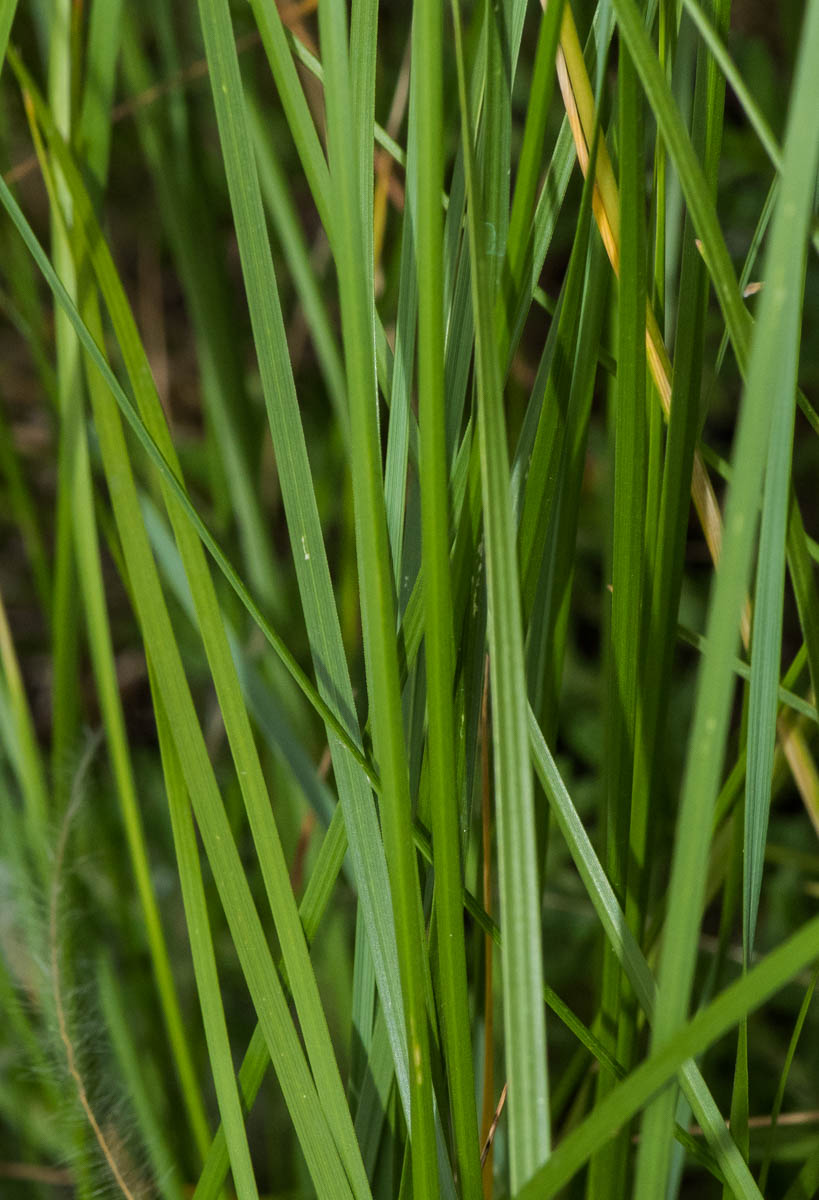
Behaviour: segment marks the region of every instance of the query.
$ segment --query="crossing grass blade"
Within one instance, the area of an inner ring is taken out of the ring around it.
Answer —
[[[304,1116],[309,1106],[310,1087],[295,1081],[307,1068],[293,1042],[287,1048],[287,1037],[295,1034],[289,1018],[280,1025],[283,1001],[280,987],[271,985],[272,964],[266,949],[262,950],[263,933],[244,878],[239,868],[235,845],[228,829],[197,724],[194,717],[185,728],[186,742],[181,731],[177,746],[186,774],[187,786],[198,802],[197,817],[213,861],[214,855],[222,868],[214,868],[221,879],[223,897],[249,980],[264,1021],[271,1055],[279,1061],[279,1070],[291,1073],[286,1087],[290,1104]],[[238,692],[238,685],[214,599],[209,599],[207,593],[212,584],[200,565],[189,557],[191,547],[189,525],[176,522],[175,530],[186,565],[194,596],[207,605],[206,609],[198,608],[200,626],[213,657],[214,672],[228,689],[223,695],[225,721],[238,720],[236,753],[247,764],[239,774],[246,786],[253,787],[253,773],[258,769],[247,755],[250,749],[249,732],[242,732],[242,723],[248,720]],[[305,953],[300,926],[296,937],[291,931],[281,939],[288,955],[302,956],[301,967],[294,958],[293,991],[307,988],[304,998],[309,1006],[301,1011],[308,1043],[316,1036],[314,1066],[320,1071],[329,1070],[327,1081],[328,1116],[332,1123],[340,1122],[338,1133],[351,1174],[354,1178],[360,1164],[352,1139],[352,1125],[346,1103],[332,1100],[334,1075],[340,1093],[341,1084],[320,1009],[316,1007],[315,981],[309,964],[305,970]],[[93,261],[107,294],[109,306],[129,366],[136,395],[149,406],[157,402],[149,377],[141,367],[142,351],[136,334],[129,328],[130,314],[109,259],[100,256],[101,243],[98,238],[91,246]],[[288,906],[295,912],[292,893],[277,838],[270,837],[272,819],[266,798],[263,806],[258,806],[259,793],[250,792],[250,807],[257,806],[254,818],[267,826],[264,837],[267,849],[260,857],[273,871],[266,877],[271,890],[271,906],[279,916],[289,921]],[[180,661],[172,657],[156,661],[157,676],[167,696],[168,686],[174,689],[173,710],[179,704],[187,705],[192,718],[190,695],[182,678]],[[143,616],[147,605],[158,624],[157,640],[164,645],[174,644],[164,604],[155,598],[148,602],[144,596],[138,606]],[[154,566],[147,566],[150,555],[146,540],[137,548],[132,534],[133,552],[145,558],[137,572],[129,563],[129,572],[132,582],[139,576],[141,586],[159,588]],[[311,1155],[314,1176],[322,1188],[332,1172],[332,1142]],[[153,434],[165,439],[165,452],[174,456],[162,418],[159,425],[154,418]],[[72,194],[76,214],[82,212],[83,194],[78,180],[74,177]],[[132,508],[125,527],[137,522],[145,535],[133,493],[128,500]],[[360,1194],[367,1195],[368,1187],[361,1171],[355,1185]],[[108,452],[121,461],[124,451],[121,445],[111,444]],[[54,141],[54,148],[63,150],[62,166],[70,171],[71,164],[60,142]],[[40,105],[39,112],[49,132],[54,135],[46,110]],[[94,413],[99,426],[101,419],[102,396],[98,396]],[[88,381],[92,389],[103,386],[101,378],[93,374]],[[280,1006],[279,1019],[273,1019],[271,1006]],[[91,221],[87,209],[83,214],[85,221]],[[346,1121],[350,1137],[343,1132]],[[312,1034],[306,1032],[315,1020]],[[285,1057],[278,1057],[281,1046]],[[93,341],[102,341],[100,333]],[[273,1033],[277,1026],[283,1033]],[[319,1067],[323,1056],[325,1067]],[[117,419],[111,412],[108,419]],[[173,521],[174,510],[169,504]]]
[[[149,110],[136,115],[137,129],[145,158],[156,181],[157,197],[191,315],[201,368],[203,397],[209,430],[217,446],[221,470],[214,490],[223,491],[238,529],[242,568],[252,591],[267,615],[282,615],[282,589],[254,482],[247,427],[248,400],[237,345],[240,333],[230,306],[227,270],[216,255],[201,255],[200,245],[213,243],[217,236],[210,208],[213,202],[192,144],[193,135],[188,120],[161,121],[159,114]],[[136,93],[152,85],[152,77],[140,40],[140,29],[132,12],[126,15],[122,54],[124,74]]]
[[[87,442],[79,427],[72,433],[71,481],[74,547],[88,639],[131,864],[138,892],[156,982],[168,1036],[194,1138],[200,1154],[204,1155],[209,1139],[208,1126],[184,1026],[148,860],[145,837],[117,681],[112,639],[105,598]],[[89,173],[100,191],[104,185],[108,163],[107,122],[105,118],[112,100],[113,72],[103,19],[96,7],[89,44],[88,73],[93,82],[87,85],[76,141],[85,149]],[[89,287],[83,252],[71,246],[67,231],[61,231],[75,260],[75,275],[82,293]],[[58,213],[57,186],[38,143],[40,159],[54,212]],[[95,59],[103,55],[106,63],[97,65]]]
[[[323,1107],[355,1195],[367,1195],[369,1190],[353,1133],[353,1128],[314,975],[300,925],[286,865],[245,706],[219,613],[213,586],[199,541],[175,505],[167,505],[197,608],[197,613],[250,823],[271,910],[277,926],[310,1063],[319,1085]],[[101,273],[101,282],[143,415],[150,421],[170,463],[175,466],[175,454],[153,389],[139,386],[140,372],[144,380],[147,364],[111,267]]]
[[[333,735],[330,742],[360,897],[365,913],[380,993],[384,1000],[400,1093],[407,1116],[411,1107],[404,1011],[392,910],[383,900],[390,892],[385,855],[368,780],[355,767],[362,761],[353,697],[318,515],[312,478],[288,355],[256,175],[252,165],[252,151],[243,112],[241,81],[226,7],[220,2],[202,10],[215,102],[233,202],[252,320],[257,330],[257,343],[268,417],[278,462],[294,560],[311,647],[322,693],[341,709],[341,728],[357,753],[353,762]],[[363,263],[361,242],[348,242],[355,225],[339,233],[353,277]],[[365,295],[356,295],[353,311],[360,321],[365,309],[369,316],[365,345],[374,345],[372,305]],[[360,223],[359,201],[353,194],[360,178],[351,176],[345,182],[352,221]],[[395,619],[390,620],[387,597],[378,598],[378,618],[394,639]],[[335,51],[342,76],[342,89],[349,98],[348,68],[337,36]],[[324,226],[338,262],[340,250],[327,214],[329,202],[322,211]],[[349,400],[365,383],[347,366]],[[413,1036],[421,1037],[425,1028],[416,1010]],[[412,851],[409,837],[397,852],[408,858]],[[344,160],[350,147],[341,149],[344,171],[354,166]],[[391,737],[403,736],[399,725],[392,725]],[[351,404],[351,432],[355,443],[355,426]],[[392,706],[398,698],[390,692],[388,702]],[[340,728],[336,719],[332,735]],[[390,785],[403,781],[391,777]]]
[[[528,713],[528,732],[534,765],[572,858],[607,937],[643,1011],[650,1021],[654,1021],[657,998],[656,986],[647,962],[631,932],[607,876],[573,804],[531,709]],[[738,1196],[760,1196],[746,1163],[726,1129],[724,1121],[695,1063],[686,1063],[681,1071],[680,1084],[711,1147],[726,1180],[732,1185]]]
[[[5,60],[6,50],[11,29],[13,24],[17,6],[17,0],[3,0],[0,3],[0,69]]]
[[[158,736],[190,942],[211,1066],[230,1157],[231,1169],[238,1197],[252,1199],[258,1195],[232,1058],[221,994],[194,824],[181,767],[172,736],[169,721],[160,699],[156,707]]]
[[[819,943],[819,918],[814,918],[674,1033],[674,1037],[642,1063],[601,1102],[596,1105],[593,1113],[563,1141],[546,1164],[520,1193],[522,1200],[548,1199],[558,1192],[602,1141],[611,1136],[659,1090],[685,1060],[692,1059],[734,1026],[745,1015],[762,1004],[815,957]],[[738,1194],[760,1195],[755,1188]]]
[[[142,528],[135,492],[127,496],[120,483],[119,506],[131,508],[119,514],[123,532],[129,531],[128,547],[123,543],[137,606],[145,625],[158,684],[175,714],[173,736],[191,796],[196,798],[197,819],[264,1031],[269,1053],[278,1071],[294,1120],[306,1127],[323,1121],[303,1055],[287,1011],[255,908],[239,863],[238,855],[221,803],[178,659],[178,654],[145,536],[138,538],[135,531]],[[344,1176],[340,1160],[332,1154],[332,1138],[308,1154],[307,1160],[319,1191],[342,1188]],[[111,438],[107,447],[110,460],[119,459],[118,477],[125,477],[125,450],[116,414],[106,410],[107,396],[99,395],[93,408],[105,456],[105,437]],[[94,385],[89,378],[94,401]]]
[[[311,944],[328,905],[345,856],[347,841],[341,809],[337,808],[323,841],[312,873],[301,902],[299,911],[306,939]],[[255,1028],[238,1074],[243,1103],[248,1111],[252,1108],[270,1062],[270,1053],[266,1044],[263,1028],[260,1023]],[[221,1125],[215,1135],[194,1193],[195,1200],[215,1200],[221,1194],[229,1164],[229,1159],[225,1129]]]
[[[346,848],[341,810],[337,808],[334,813],[304,900],[299,909],[308,942],[327,903]],[[162,570],[191,620],[195,620],[193,602],[181,569],[181,563],[169,531],[161,527],[161,518],[145,500],[143,504],[148,531]],[[623,1071],[601,1044],[552,989],[547,986],[543,988],[545,1003],[593,1055],[608,1066],[613,1075],[622,1077]],[[460,901],[469,915],[500,949],[503,943],[499,928],[468,891],[464,889]],[[433,863],[431,840],[421,825],[416,821],[413,832],[416,847],[426,862]],[[240,673],[247,699],[252,709],[250,681],[253,677],[251,664],[245,662]],[[370,1126],[358,1110],[356,1124],[369,1132]],[[275,696],[268,693],[265,699],[266,706],[275,705]],[[246,1101],[249,1105],[256,1093],[244,1091]],[[311,900],[314,891],[323,898],[312,905]],[[379,1036],[385,1036],[382,1013],[379,1019],[381,1027]],[[329,865],[327,878],[323,879],[325,857]],[[381,1062],[377,1053],[370,1063],[370,1070],[374,1069],[373,1062]],[[256,1051],[248,1051],[248,1059],[256,1060]],[[235,645],[234,655],[242,657],[242,650]],[[260,1052],[265,1063],[267,1056],[262,1045]]]

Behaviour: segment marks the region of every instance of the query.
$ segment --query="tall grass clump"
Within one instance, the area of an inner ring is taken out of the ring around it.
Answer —
[[[808,1198],[819,1192],[818,962],[819,414],[819,102],[819,0],[618,0],[380,5],[374,0],[189,0],[0,0],[0,474],[3,546],[0,574],[0,1192],[5,1197],[317,1197],[321,1200]]]

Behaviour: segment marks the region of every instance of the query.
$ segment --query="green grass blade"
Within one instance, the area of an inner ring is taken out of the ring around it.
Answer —
[[[751,327],[750,319],[739,292],[734,271],[719,224],[706,177],[695,153],[678,108],[671,93],[663,71],[644,28],[642,19],[634,0],[612,0],[621,34],[628,48],[674,165],[698,235],[703,244],[703,252],[740,366],[747,361]]]
[[[460,797],[456,782],[454,686],[455,678],[453,613],[449,547],[450,542],[444,353],[443,267],[443,223],[440,199],[443,183],[443,7],[439,0],[417,0],[413,18],[413,63],[417,78],[417,141],[424,148],[417,161],[417,235],[418,294],[425,299],[419,308],[418,342],[421,518],[424,588],[430,806],[432,821],[440,1016],[459,1175],[463,1197],[479,1200],[481,1188],[475,1085],[472,1057],[462,902],[462,873],[460,849]]]
[[[473,304],[476,328],[476,367],[478,383],[478,419],[489,603],[489,640],[493,703],[493,727],[501,902],[501,924],[504,938],[503,975],[505,1047],[509,1095],[510,1183],[515,1194],[550,1152],[548,1085],[539,924],[539,889],[535,847],[532,779],[526,740],[525,682],[521,609],[511,505],[500,370],[493,337],[493,312],[488,285],[486,251],[480,232],[484,211],[475,170],[471,115],[467,95],[460,16],[457,4],[453,4],[464,160],[468,201],[467,209]]]
[[[293,139],[323,226],[332,245],[333,239],[333,201],[328,167],[293,59],[293,51],[300,43],[292,43],[282,24],[277,6],[261,0],[251,0],[252,11],[265,49]],[[309,59],[318,67],[310,54]]]
[[[243,966],[296,1127],[301,1129],[302,1140],[309,1143],[308,1126],[323,1123],[322,1113],[275,975],[221,803],[184,679],[144,533],[133,486],[126,498],[122,483],[116,496],[120,504],[121,536],[127,556],[139,556],[139,561],[128,561],[129,573],[166,704],[179,716],[173,730],[190,794],[196,798],[197,817],[220,889]],[[305,1145],[307,1160],[319,1191],[326,1192],[332,1179],[336,1195],[344,1177],[330,1132],[320,1145]],[[125,451],[116,413],[107,409],[107,388],[95,398],[94,411],[101,442],[106,431],[109,462],[116,461],[121,474]],[[112,289],[111,300],[116,300],[115,278],[101,270],[103,281]],[[144,393],[146,375],[136,372],[132,377],[139,395],[141,384]],[[330,1109],[334,1117],[350,1116],[345,1104]],[[89,380],[93,391],[103,386],[102,378],[94,374]],[[138,353],[138,343],[122,338],[131,354]],[[204,628],[212,634],[218,629],[211,616]],[[127,321],[127,310],[114,308],[116,316]],[[287,950],[298,949],[298,943],[290,938]],[[94,251],[99,260],[100,243],[94,243]],[[142,530],[141,540],[135,537],[135,530]],[[82,193],[75,188],[75,203]],[[289,893],[286,869],[283,876]]]
[[[704,264],[695,244],[693,225],[687,216],[679,282],[671,406],[661,488],[653,573],[648,600],[645,667],[642,678],[643,702],[638,716],[632,793],[634,802],[630,835],[631,860],[640,865],[641,883],[631,891],[626,905],[633,930],[641,929],[642,921],[636,914],[644,909],[652,823],[640,797],[659,794],[663,768],[663,740],[666,727],[674,653],[675,631],[683,579],[685,541],[691,502],[691,483],[701,412],[700,393],[708,283]],[[715,188],[719,121],[722,97],[714,65],[701,51],[697,63],[691,131],[695,147],[704,160],[710,187]]]
[[[122,0],[94,0],[90,8],[85,67],[85,80],[76,131],[76,150],[78,159],[84,162],[92,180],[100,186],[107,175],[111,138],[111,110],[120,50]]]
[[[519,535],[520,543],[521,583],[525,615],[532,616],[536,592],[543,570],[543,561],[559,477],[558,466],[564,447],[576,356],[578,329],[584,292],[587,253],[591,228],[591,208],[592,188],[590,184],[584,188],[572,252],[555,322],[546,341],[530,399],[531,417],[536,415],[536,404],[540,399],[540,413],[534,440],[523,435],[530,418],[529,412],[515,454],[513,478],[520,481],[517,494],[523,493]],[[545,387],[539,384],[545,370]]]
[[[307,942],[312,943],[322,918],[329,904],[337,878],[341,870],[347,846],[347,840],[341,810],[338,807],[325,836],[299,908],[300,917]],[[248,1111],[252,1108],[270,1061],[270,1054],[261,1025],[256,1025],[238,1075],[244,1106]],[[229,1161],[224,1127],[220,1126],[213,1140],[201,1175],[194,1193],[195,1200],[215,1200],[219,1197],[227,1173]]]
[[[261,736],[276,756],[286,763],[293,778],[323,825],[329,825],[335,813],[336,802],[326,783],[320,779],[315,765],[281,698],[241,642],[234,625],[226,619],[225,628],[247,707]],[[165,519],[147,496],[141,496],[141,509],[152,548],[162,575],[179,604],[195,628],[196,624],[196,610],[179,553]]]
[[[761,887],[771,794],[781,651],[785,574],[785,548],[788,519],[788,500],[795,414],[795,383],[796,367],[794,363],[794,388],[776,392],[768,445],[755,596],[748,726],[748,761],[746,775],[744,860],[743,935],[745,961],[750,962],[753,952]]]
[[[9,36],[16,12],[17,4],[17,0],[0,0],[0,71],[5,60],[6,50]]]
[[[23,812],[29,848],[36,863],[41,886],[45,885],[51,873],[46,848],[49,844],[49,801],[45,767],[38,742],[23,678],[2,596],[0,591],[0,664],[5,695],[6,718],[4,722],[8,744],[7,752],[18,780],[23,802]]]
[[[555,80],[554,65],[562,17],[563,0],[545,5],[540,24],[522,144],[518,163],[507,238],[504,277],[504,317],[508,323],[511,298],[519,294],[525,283],[527,267],[531,270],[529,233],[534,212],[537,185],[540,176],[547,121]]]
[[[143,501],[143,510],[154,550],[170,584],[191,620],[195,619],[193,604],[184,576],[181,572],[181,563],[170,534],[161,524],[161,519],[149,502]],[[594,1057],[606,1064],[615,1076],[622,1076],[622,1071],[601,1044],[550,987],[544,987],[544,1001]],[[462,901],[467,913],[498,947],[503,947],[499,928],[468,891],[463,890]],[[307,927],[308,916],[311,910],[305,907],[313,890],[321,879],[321,867],[319,862],[314,870],[300,911],[306,935],[310,941],[312,927]],[[431,864],[433,860],[430,839],[422,827],[416,822],[413,833],[416,846],[426,861]],[[343,835],[343,825],[340,820],[340,810],[336,809],[321,854],[330,853],[327,842],[332,844],[337,826]],[[249,686],[253,676],[250,664],[244,663],[240,675],[248,702],[253,707],[252,692]],[[202,1187],[207,1174],[209,1188],[214,1187],[210,1163],[200,1182]],[[361,1117],[369,1136],[374,1136],[374,1124]],[[275,698],[267,692],[264,701],[266,708],[275,703]],[[243,653],[233,638],[234,657],[240,659]],[[324,904],[329,900],[329,884],[324,884]],[[256,1093],[244,1091],[247,1102],[251,1103]],[[266,1064],[267,1053],[262,1044],[259,1052]],[[364,1142],[361,1143],[366,1165],[368,1160]],[[345,838],[340,853],[342,857],[347,843]],[[323,810],[320,804],[315,809],[321,815]],[[253,1073],[253,1080],[260,1079],[260,1074]],[[210,1196],[212,1191],[206,1190],[202,1195]],[[373,1097],[371,1102],[377,1106],[377,1097]],[[261,1067],[255,1067],[253,1072],[261,1072]],[[252,1060],[256,1061],[256,1052],[254,1048]],[[378,1019],[383,1025],[383,1012]],[[337,875],[339,859],[336,863],[335,871]],[[377,1146],[373,1146],[371,1153],[375,1153]],[[382,1108],[379,1119],[384,1119]],[[359,1129],[359,1116],[355,1126]],[[293,746],[288,748],[292,756]]]
[[[335,248],[339,278],[343,334],[353,443],[356,447],[352,468],[363,628],[374,748],[382,781],[381,819],[392,887],[396,934],[406,1017],[410,1072],[411,1141],[415,1196],[434,1196],[438,1187],[432,1104],[432,1090],[423,983],[423,936],[417,867],[412,846],[408,766],[404,739],[395,633],[396,619],[385,512],[376,407],[376,386],[371,291],[367,290],[371,269],[364,256],[369,242],[362,220],[359,151],[345,117],[354,102],[349,75],[345,11],[336,0],[321,0],[318,13],[324,62],[331,172],[337,193],[338,229]]]
[[[627,859],[629,806],[636,723],[639,718],[639,677],[643,632],[642,599],[645,588],[644,533],[647,474],[645,315],[646,295],[645,201],[642,102],[633,65],[628,54],[621,54],[618,72],[618,123],[620,150],[619,178],[621,199],[619,303],[618,308],[618,361],[614,439],[614,474],[612,554],[611,655],[609,666],[606,763],[607,798],[606,839],[608,873],[616,893],[624,898],[629,865]]]
[[[683,4],[741,105],[749,121],[757,135],[771,163],[780,175],[783,167],[781,151],[767,121],[728,53],[719,34],[700,5],[694,0],[683,0]]]
[[[607,305],[610,268],[601,242],[590,241],[584,301],[579,318],[580,325],[557,491],[561,501],[550,521],[547,546],[551,542],[548,562],[544,562],[534,613],[547,612],[547,618],[530,621],[527,648],[527,673],[533,710],[539,715],[546,736],[553,741],[559,724],[559,702],[569,630],[582,493],[591,410],[596,377],[597,357]]]
[[[57,492],[55,527],[53,611],[51,621],[53,666],[51,768],[54,810],[62,814],[68,801],[68,767],[79,731],[80,717],[79,693],[76,684],[79,671],[80,635],[80,613],[73,545],[72,506],[74,460],[80,432],[82,405],[82,379],[80,347],[68,317],[58,306],[54,314],[58,413],[60,417]],[[74,118],[72,107],[73,96],[70,0],[54,0],[49,38],[48,67],[48,97],[62,136],[70,140]],[[56,271],[70,293],[76,298],[77,279],[68,235],[56,209],[50,211],[52,255]],[[56,183],[62,202],[66,199],[65,185],[58,173]]]
[[[612,591],[606,689],[604,822],[607,874],[635,929],[640,922],[639,904],[627,905],[627,887],[634,897],[642,893],[641,862],[630,857],[629,822],[648,820],[639,810],[649,802],[646,794],[631,797],[635,743],[642,699],[640,684],[644,631],[643,598],[646,587],[646,513],[648,477],[648,448],[645,335],[646,285],[645,177],[643,103],[631,56],[621,48],[618,66],[618,115],[620,218],[616,400],[611,428],[614,441],[611,557]],[[611,1029],[618,1059],[629,1067],[634,1055],[636,1011],[628,986],[621,983],[620,968],[609,944],[604,945],[600,1016],[604,1029]],[[627,1126],[622,1135],[592,1159],[589,1172],[589,1195],[594,1197],[625,1192],[629,1135]],[[610,1089],[612,1079],[602,1071],[597,1084],[597,1105]]]
[[[242,1110],[236,1081],[222,1000],[195,830],[182,771],[166,713],[161,701],[157,696],[157,730],[191,949],[210,1062],[235,1185],[239,1197],[258,1197]]]
[[[369,1175],[373,1175],[388,1107],[392,1083],[394,1076],[392,1057],[383,1014],[383,1010],[379,1009],[374,1025],[367,1065],[367,1071],[356,1116],[356,1129]]]
[[[118,419],[105,392],[97,395],[91,385],[92,402],[103,455],[120,480],[115,506],[134,595],[164,703],[175,712],[173,735],[188,790],[195,801],[197,820],[265,1036],[269,1052],[277,1071],[319,1195],[353,1194],[344,1185],[345,1176],[319,1102],[267,948],[265,937],[244,875],[195,716],[139,512]]]
[[[353,0],[350,11],[349,48],[349,66],[352,102],[351,123],[358,136],[357,160],[360,174],[358,189],[360,199],[365,255],[362,266],[368,274],[368,294],[371,298],[374,293],[373,269],[374,265],[373,232],[374,174],[372,163],[372,153],[375,112],[378,12],[378,0]]]
[[[0,0],[5,100],[0,100],[0,346],[0,491],[7,500],[0,642],[0,994],[7,1030],[0,1042],[0,1175],[40,1195],[62,1181],[87,1200],[103,1165],[86,1124],[61,1117],[66,1064],[45,972],[50,946],[36,899],[50,879],[50,823],[70,788],[83,722],[97,722],[108,749],[88,776],[89,813],[73,833],[64,909],[82,908],[89,937],[59,929],[66,1010],[88,1099],[132,1161],[131,1178],[170,1200],[241,1197],[481,1200],[539,1194],[672,1200],[693,1190],[740,1200],[788,1190],[805,1200],[819,1175],[810,1133],[780,1112],[807,1106],[807,971],[755,1012],[764,992],[819,945],[809,909],[819,857],[793,849],[818,820],[819,596],[809,470],[819,418],[806,394],[814,384],[816,146],[800,60],[819,70],[814,0],[774,12],[761,40],[729,18],[730,0],[480,1],[416,0],[402,12],[373,0],[196,0],[128,6],[117,0]],[[789,188],[782,141],[802,105],[800,196]],[[179,1053],[159,976],[192,1008]],[[76,985],[90,979],[105,1025],[97,1054]],[[510,1088],[485,1166],[479,1154],[505,1081]],[[186,827],[178,853],[164,805],[167,791]],[[773,249],[788,267],[784,290],[770,273]],[[734,941],[743,904],[747,961]]]
[[[116,672],[111,632],[105,600],[86,443],[83,438],[75,468],[74,488],[75,546],[90,647],[110,756],[132,869],[140,902],[153,969],[169,1040],[196,1144],[203,1157],[209,1142],[208,1126],[184,1027],[152,879]]]
[[[286,257],[291,277],[298,293],[311,334],[316,353],[339,426],[345,439],[349,441],[349,420],[343,366],[335,332],[332,328],[327,310],[288,188],[286,180],[257,103],[248,97],[247,113],[254,145],[262,195],[277,229],[282,249]]]
[[[784,1061],[771,1111],[771,1122],[768,1143],[759,1176],[759,1188],[765,1194],[775,1143],[775,1134],[787,1083],[796,1050],[819,979],[819,965],[814,970],[807,988],[795,1022]]]
[[[228,275],[217,255],[201,255],[201,245],[215,242],[218,235],[210,208],[212,204],[196,155],[188,122],[162,121],[154,110],[137,112],[137,129],[145,157],[155,180],[160,214],[168,235],[191,317],[201,371],[203,399],[207,422],[218,447],[222,469],[218,486],[224,490],[235,518],[247,581],[266,613],[281,614],[282,596],[266,520],[255,491],[247,425],[248,404],[241,360],[237,348],[240,332],[232,310]],[[139,30],[129,12],[123,39],[123,69],[134,91],[141,92],[150,87],[153,80],[140,44]]]

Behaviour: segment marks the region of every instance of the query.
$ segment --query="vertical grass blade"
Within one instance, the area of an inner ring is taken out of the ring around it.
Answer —
[[[417,157],[417,241],[418,293],[423,299],[418,316],[418,348],[421,510],[427,692],[429,780],[435,880],[436,939],[440,993],[439,1006],[458,1167],[463,1197],[476,1200],[481,1196],[481,1185],[462,905],[462,873],[460,847],[460,798],[456,780],[454,690],[455,680],[453,612],[449,554],[450,530],[444,377],[443,222],[440,198],[443,185],[443,9],[440,0],[416,0],[413,15],[413,69],[416,73],[417,144],[424,149]]]
[[[357,533],[356,542],[368,687],[375,754],[382,781],[381,819],[391,882],[409,1055],[413,1189],[417,1198],[437,1194],[437,1163],[432,1104],[432,1088],[424,994],[423,933],[418,875],[411,837],[411,805],[395,636],[396,616],[384,503],[380,448],[378,440],[377,399],[371,293],[368,286],[371,270],[365,258],[369,241],[363,224],[360,192],[360,147],[352,136],[346,116],[352,105],[345,10],[337,0],[321,0],[319,7],[320,32],[324,61],[331,177],[336,186],[338,220],[335,248],[339,279],[343,336],[354,453],[352,471]]]
[[[748,724],[748,761],[746,775],[744,866],[743,935],[745,961],[749,962],[753,953],[768,824],[776,731],[785,577],[785,554],[788,514],[789,487],[795,412],[796,363],[793,364],[793,388],[788,391],[783,387],[775,393],[765,475],[755,597]]]
[[[494,341],[493,311],[487,276],[488,267],[483,229],[484,210],[475,167],[471,112],[468,100],[460,12],[456,0],[453,4],[466,192],[473,308],[475,316],[479,440],[489,605],[489,641],[493,707],[493,732],[502,930],[506,950],[502,959],[505,1044],[508,1084],[510,1185],[514,1196],[548,1155],[550,1146],[548,1084],[539,915],[539,890],[531,772],[526,739],[526,697],[521,608],[511,503],[500,368]]]
[[[614,444],[612,514],[612,591],[605,733],[605,833],[607,870],[616,894],[625,908],[627,886],[640,887],[635,875],[640,866],[629,856],[631,818],[645,820],[637,809],[649,802],[646,795],[636,796],[631,810],[635,734],[640,715],[640,673],[644,632],[643,599],[646,584],[645,537],[648,467],[645,331],[646,293],[645,177],[642,96],[630,54],[621,47],[618,68],[619,191],[621,199],[616,403],[612,425]],[[620,969],[608,945],[604,949],[600,1020],[613,1031],[617,1058],[629,1067],[633,1055],[636,1015],[628,984],[621,984]],[[625,1191],[628,1144],[628,1126],[614,1144],[593,1159],[589,1175],[590,1196]],[[598,1099],[606,1095],[613,1080],[605,1071],[598,1080]]]

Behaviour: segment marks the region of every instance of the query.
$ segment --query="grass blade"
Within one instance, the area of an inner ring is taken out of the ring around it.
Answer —
[[[509,469],[501,395],[500,367],[495,349],[485,247],[480,232],[484,212],[475,168],[470,111],[467,95],[460,17],[457,4],[453,4],[465,171],[473,306],[476,329],[476,367],[478,383],[478,418],[489,606],[489,640],[493,703],[493,727],[501,902],[501,926],[504,940],[503,973],[505,1048],[509,1089],[510,1183],[514,1195],[550,1152],[548,1087],[538,910],[539,892],[531,771],[526,743],[525,684],[521,608],[509,487]]]
[[[417,77],[417,141],[424,150],[418,157],[417,233],[418,294],[424,298],[418,313],[419,413],[421,468],[420,475],[428,728],[429,800],[432,821],[439,986],[439,1005],[459,1176],[464,1197],[479,1200],[481,1188],[475,1084],[472,1061],[462,900],[462,873],[460,847],[460,797],[456,782],[454,687],[455,679],[453,611],[451,586],[444,360],[443,261],[443,223],[440,199],[443,183],[443,7],[439,0],[416,0],[413,23],[413,62]]]
[[[167,716],[160,700],[156,707],[158,736],[175,845],[200,1004],[219,1106],[225,1132],[234,1183],[240,1200],[258,1196],[232,1058],[221,994],[195,830],[183,776]]]
[[[396,616],[385,513],[376,406],[377,400],[370,267],[366,255],[369,240],[362,220],[360,146],[352,138],[345,117],[353,102],[350,77],[345,9],[335,0],[321,0],[319,7],[320,36],[324,59],[331,175],[337,189],[339,222],[335,248],[339,277],[342,323],[353,444],[357,449],[352,466],[363,631],[374,748],[383,785],[381,815],[387,861],[390,871],[396,936],[405,1008],[407,1045],[412,1068],[410,1075],[410,1119],[414,1193],[417,1197],[432,1196],[438,1191],[428,1034],[425,1014],[422,919],[417,867],[412,846],[408,764],[403,729],[397,652],[395,641]]]

